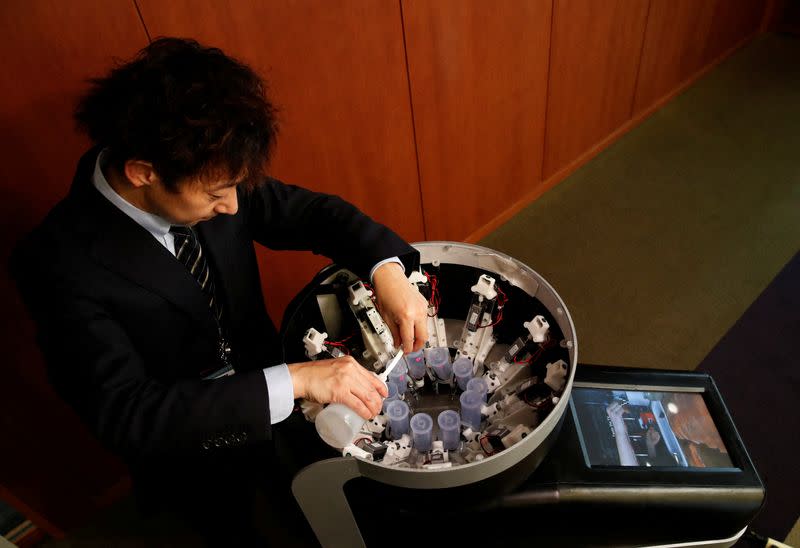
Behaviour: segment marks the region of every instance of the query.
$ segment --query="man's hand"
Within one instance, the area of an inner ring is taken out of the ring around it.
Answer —
[[[288,365],[293,384],[294,398],[303,398],[320,403],[341,403],[351,408],[366,420],[376,416],[381,410],[383,398],[388,396],[387,386],[374,374],[368,371],[349,355],[339,358],[292,364]]]
[[[612,420],[622,420],[622,416],[625,411],[623,407],[623,404],[617,401],[615,401],[605,408],[608,415]]]
[[[427,314],[428,304],[417,288],[409,282],[402,267],[396,263],[387,263],[378,268],[373,275],[377,306],[382,317],[391,331],[396,347],[401,347],[405,353],[420,350],[424,345],[428,337],[427,322]]]
[[[648,455],[653,459],[656,455],[656,445],[660,442],[661,438],[660,434],[654,427],[650,427],[647,431],[645,436],[645,440],[648,452]]]

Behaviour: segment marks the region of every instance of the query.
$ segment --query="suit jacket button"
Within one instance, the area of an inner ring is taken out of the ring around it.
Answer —
[[[203,441],[201,445],[204,450],[209,450],[211,447],[211,443],[207,440],[205,441]]]
[[[223,438],[219,437],[217,437],[214,441],[214,446],[217,447],[222,447],[222,446],[224,442]]]
[[[247,432],[241,432],[241,440],[243,441],[247,440],[248,436]]]

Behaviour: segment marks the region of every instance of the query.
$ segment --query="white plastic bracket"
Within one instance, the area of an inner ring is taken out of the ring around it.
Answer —
[[[361,280],[350,285],[348,289],[351,305],[356,306],[363,303],[361,302],[365,299],[371,299],[373,292],[367,289]]]
[[[305,334],[303,338],[303,344],[304,344],[307,357],[312,358],[324,351],[325,349],[324,343],[328,335],[325,331],[321,333],[312,327]]]
[[[545,341],[550,327],[544,316],[538,315],[533,318],[530,322],[524,322],[523,325],[529,331],[532,342],[540,343]]]
[[[471,291],[484,297],[489,300],[494,300],[497,296],[497,291],[495,288],[495,279],[483,273],[479,278],[477,284],[471,287]]]

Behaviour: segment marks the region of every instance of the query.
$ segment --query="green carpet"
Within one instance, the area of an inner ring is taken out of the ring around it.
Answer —
[[[576,325],[580,362],[693,370],[800,247],[800,38],[766,34],[743,48],[683,93],[479,243],[506,253],[530,265],[554,286],[566,303]]]

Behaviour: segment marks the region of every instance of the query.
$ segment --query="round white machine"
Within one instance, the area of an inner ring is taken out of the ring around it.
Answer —
[[[306,467],[295,479],[293,490],[318,537],[340,535],[357,544],[358,537],[349,537],[342,529],[355,525],[351,517],[333,516],[330,511],[346,480],[361,476],[399,489],[429,493],[439,490],[459,492],[479,483],[485,489],[508,489],[529,476],[553,444],[566,411],[577,362],[577,342],[574,325],[565,304],[553,287],[531,268],[507,255],[479,246],[449,242],[414,243],[421,255],[420,269],[408,278],[429,299],[428,338],[424,351],[400,357],[376,308],[368,280],[360,280],[351,272],[334,266],[324,269],[293,304],[282,328],[288,360],[317,359],[348,354],[390,383],[391,394],[379,417],[365,422],[340,407],[304,403],[307,419],[318,421],[317,429],[331,447],[331,456],[344,455]],[[329,488],[326,498],[318,495]]]

